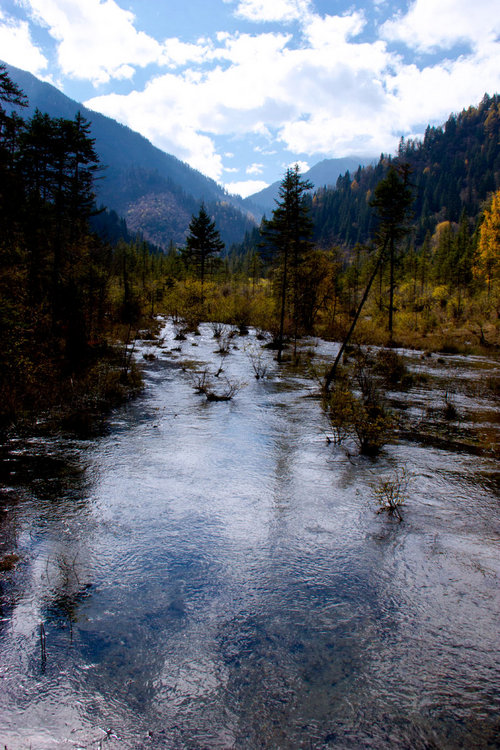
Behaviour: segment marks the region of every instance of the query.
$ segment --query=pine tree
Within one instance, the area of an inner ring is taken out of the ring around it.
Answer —
[[[17,161],[19,150],[19,139],[24,127],[24,121],[14,112],[8,113],[3,105],[26,107],[28,103],[26,96],[9,77],[4,65],[0,64],[0,222],[2,226],[2,235],[0,242],[13,243],[16,229],[16,224],[19,218],[19,210],[22,199],[22,185],[16,170]]]
[[[275,267],[279,276],[278,295],[279,316],[278,351],[277,360],[281,363],[283,345],[284,325],[287,300],[291,298],[295,336],[296,341],[299,319],[300,277],[301,265],[312,245],[311,240],[313,225],[310,216],[310,207],[305,198],[305,193],[313,187],[312,183],[301,177],[299,168],[297,164],[292,168],[287,169],[279,190],[279,199],[271,220],[263,222],[262,230],[264,237],[274,250]]]
[[[216,227],[215,221],[211,220],[205,208],[204,202],[202,203],[197,217],[193,215],[189,227],[189,233],[186,240],[186,247],[183,254],[189,263],[193,264],[200,279],[201,283],[201,295],[203,303],[203,290],[205,278],[209,261],[212,257],[224,249],[224,244]]]
[[[395,277],[396,252],[397,244],[408,231],[408,220],[409,210],[413,199],[409,184],[409,176],[410,170],[408,165],[402,165],[397,169],[391,165],[385,178],[379,182],[375,189],[371,204],[377,211],[379,218],[378,241],[381,246],[388,248],[390,269],[388,330],[391,337],[393,328]]]

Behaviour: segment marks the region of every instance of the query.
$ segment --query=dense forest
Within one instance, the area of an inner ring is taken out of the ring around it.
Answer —
[[[312,222],[311,240],[315,248],[304,268],[304,284],[321,291],[318,296],[326,302],[316,310],[314,325],[307,327],[329,337],[341,337],[349,319],[353,317],[374,264],[380,220],[374,199],[378,185],[393,171],[404,173],[411,197],[405,229],[392,252],[391,263],[381,262],[366,313],[361,319],[357,334],[363,339],[383,342],[392,326],[388,321],[391,309],[400,341],[424,347],[432,347],[497,343],[499,245],[497,199],[500,182],[500,96],[484,97],[480,104],[450,117],[444,127],[428,127],[423,141],[401,140],[396,156],[382,155],[377,165],[361,167],[352,175],[348,172],[339,177],[335,188],[325,188],[303,194]],[[248,232],[241,244],[233,248],[233,260],[244,257],[249,265],[256,252],[266,262],[265,221],[263,227]],[[485,328],[489,329],[492,340],[485,336]],[[314,256],[314,272],[309,265]]]
[[[444,127],[427,127],[423,141],[407,140],[402,139],[396,157],[382,155],[377,165],[360,168],[352,175],[348,172],[338,179],[336,188],[317,191],[312,200],[312,210],[315,227],[315,239],[322,245],[336,244],[353,247],[357,242],[367,242],[372,235],[374,216],[370,204],[370,196],[391,163],[404,162],[410,164],[414,193],[413,216],[415,245],[420,246],[428,232],[434,232],[436,225],[444,221],[459,223],[464,214],[475,225],[490,194],[500,187],[500,96],[491,96],[485,96],[478,107],[470,107],[458,115],[451,115]]]
[[[343,340],[450,350],[470,351],[498,347],[500,215],[500,97],[485,97],[479,105],[450,118],[444,128],[428,128],[422,143],[402,140],[396,157],[382,156],[378,164],[340,177],[335,188],[313,192],[296,167],[286,171],[273,215],[227,252],[221,239],[220,211],[215,218],[212,203],[193,205],[187,240],[180,246],[172,236],[165,252],[133,235],[134,223],[96,205],[96,186],[103,171],[88,122],[79,112],[72,120],[36,111],[22,119],[28,99],[3,67],[0,72],[0,212],[3,231],[0,240],[0,420],[2,429],[20,429],[25,420],[79,422],[83,414],[98,413],[141,386],[133,358],[133,343],[160,313],[172,316],[193,331],[202,320],[222,321],[245,330],[250,324],[270,333],[281,362],[288,344],[304,334]],[[176,207],[157,199],[153,212],[175,211]],[[227,223],[236,222],[234,206],[227,206]]]
[[[126,340],[141,317],[141,306],[128,279],[134,273],[142,282],[142,294],[146,296],[146,267],[160,266],[164,256],[156,255],[145,242],[131,242],[125,224],[114,213],[96,210],[94,184],[100,172],[99,158],[89,133],[89,123],[78,113],[73,120],[51,117],[38,111],[26,120],[0,106],[0,214],[2,229],[0,244],[0,417],[4,429],[15,422],[18,427],[25,417],[56,409],[62,419],[71,419],[85,408],[96,411],[131,392],[140,382],[131,359],[117,342]],[[4,69],[0,69],[0,101],[5,105],[15,105],[21,110],[27,103],[25,95],[12,81]],[[102,239],[91,227],[92,222],[109,240]]]

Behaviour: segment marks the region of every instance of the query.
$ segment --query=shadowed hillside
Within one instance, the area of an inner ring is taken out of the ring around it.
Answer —
[[[54,117],[73,118],[78,111],[91,122],[91,131],[101,163],[107,167],[97,185],[98,200],[125,218],[130,229],[142,233],[147,240],[166,247],[170,242],[183,243],[191,216],[203,200],[220,228],[222,237],[227,245],[240,240],[254,224],[240,198],[228,195],[222,187],[185,163],[153,146],[146,138],[112,119],[89,109],[66,96],[50,84],[39,81],[34,75],[10,65],[5,65],[10,77],[25,93],[30,103],[24,114],[31,114],[37,109]]]

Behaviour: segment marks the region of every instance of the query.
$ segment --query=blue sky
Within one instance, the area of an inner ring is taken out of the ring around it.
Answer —
[[[0,58],[54,84],[68,95],[146,135],[156,146],[182,159],[235,192],[247,195],[282,177],[285,167],[297,161],[305,169],[324,158],[348,156],[375,157],[395,150],[400,137],[420,137],[428,123],[443,123],[450,113],[479,102],[484,93],[494,94],[500,90],[500,12],[497,0],[415,0],[409,2],[380,0],[364,3],[327,0],[0,0]]]

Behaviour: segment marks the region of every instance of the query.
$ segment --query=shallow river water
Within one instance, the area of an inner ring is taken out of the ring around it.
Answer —
[[[361,457],[352,445],[336,446],[326,440],[330,428],[316,398],[315,381],[275,363],[271,351],[262,354],[255,333],[233,339],[231,352],[222,362],[208,324],[182,342],[174,341],[174,326],[166,322],[162,348],[142,343],[137,354],[153,352],[157,359],[145,363],[146,391],[137,399],[114,413],[107,433],[92,439],[60,438],[11,441],[4,453],[0,502],[0,551],[19,555],[16,569],[0,574],[0,745],[11,750],[60,748],[270,748],[500,748],[500,516],[498,464],[493,454],[404,438],[386,447],[377,459]],[[433,371],[433,381],[399,396],[414,419],[438,412],[450,392],[462,421],[490,439],[499,429],[495,403],[460,385],[480,383],[496,366],[487,360],[446,356],[424,360],[418,353],[404,353],[414,371]],[[401,523],[377,510],[372,488],[377,479],[403,466],[413,475]],[[224,370],[216,381],[222,389],[224,376],[243,386],[230,402],[210,403],[193,388],[195,362]],[[263,355],[268,366],[266,378],[255,380],[250,362]],[[333,358],[337,345],[316,341],[316,358]]]

